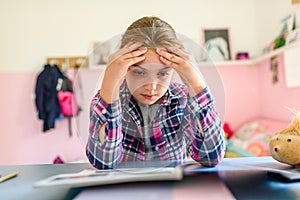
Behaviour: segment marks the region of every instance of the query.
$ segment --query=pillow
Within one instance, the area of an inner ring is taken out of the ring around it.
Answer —
[[[288,122],[284,122],[265,118],[257,118],[246,123],[239,128],[233,135],[230,139],[227,144],[227,150],[240,156],[270,156],[269,147],[269,142],[273,135],[279,131],[285,128],[288,124]]]

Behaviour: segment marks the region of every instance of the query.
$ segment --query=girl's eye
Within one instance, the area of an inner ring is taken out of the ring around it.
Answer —
[[[146,73],[143,71],[138,70],[134,70],[132,71],[134,75],[140,76],[144,76]]]
[[[166,77],[170,74],[166,72],[158,72],[158,77],[162,77],[160,78],[165,77]]]

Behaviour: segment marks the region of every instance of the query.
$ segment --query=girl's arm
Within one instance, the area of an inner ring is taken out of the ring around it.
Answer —
[[[122,120],[121,114],[122,112],[119,101],[111,104],[107,104],[99,95],[99,92],[92,101],[90,109],[90,120],[89,135],[88,142],[86,148],[86,153],[89,160],[92,165],[99,169],[104,169],[113,168],[117,166],[122,160],[122,129]]]
[[[145,53],[147,52],[147,48],[141,47],[142,43],[129,43],[117,51],[109,57],[108,65],[106,68],[100,91],[96,95],[92,101],[90,109],[90,119],[89,138],[86,149],[86,153],[89,160],[96,168],[104,169],[116,167],[122,160],[122,116],[122,112],[119,97],[119,88],[124,79],[129,67],[134,64],[139,62],[145,59]]]
[[[221,121],[218,116],[212,97],[201,74],[194,65],[191,56],[183,50],[179,49],[171,50],[173,49],[167,50],[157,49],[157,53],[160,55],[160,59],[163,63],[172,68],[178,73],[183,83],[187,86],[189,95],[189,100],[184,114],[185,118],[182,124],[182,129],[188,145],[188,150],[192,158],[197,161],[206,166],[213,166],[219,163],[223,157],[225,152],[225,139]]]
[[[206,88],[201,92],[197,95],[189,99],[187,106],[186,112],[188,112],[186,119],[184,119],[188,121],[183,128],[188,144],[188,151],[193,159],[201,164],[205,166],[215,166],[221,161],[224,156],[225,152],[225,137],[224,132],[222,127],[222,123],[219,117],[214,104],[213,98],[209,90]]]

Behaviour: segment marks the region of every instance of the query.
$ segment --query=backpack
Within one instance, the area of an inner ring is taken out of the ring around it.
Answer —
[[[67,77],[65,75],[61,81],[61,86],[59,90],[58,91],[57,96],[60,106],[61,110],[61,114],[66,117],[70,117],[75,116],[77,115],[79,110],[76,100],[73,90],[73,86],[72,81]]]
[[[68,118],[69,122],[69,132],[70,136],[72,135],[71,124],[71,117],[76,116],[77,116],[80,110],[81,110],[78,105],[77,103],[73,89],[73,84],[71,80],[68,77],[64,76],[63,77],[63,78],[58,80],[57,91],[58,89],[57,96],[61,111],[61,113],[63,116]]]
[[[64,91],[60,90],[61,91],[58,91],[57,95],[61,110],[61,114],[66,117],[70,117],[75,116],[78,114],[78,106],[73,92],[68,91]]]

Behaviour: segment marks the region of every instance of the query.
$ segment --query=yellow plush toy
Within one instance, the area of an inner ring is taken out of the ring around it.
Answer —
[[[294,112],[295,115],[291,123],[286,128],[279,132],[274,135],[270,141],[269,145],[271,156],[278,161],[284,163],[288,164],[296,168],[300,168],[300,112]]]

